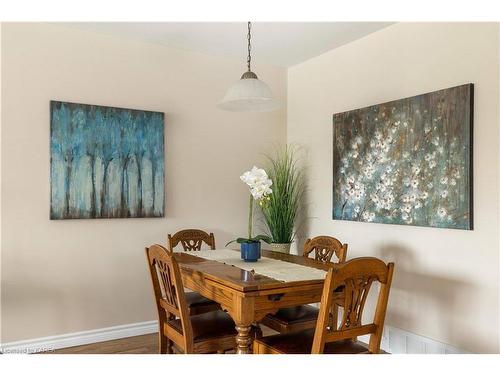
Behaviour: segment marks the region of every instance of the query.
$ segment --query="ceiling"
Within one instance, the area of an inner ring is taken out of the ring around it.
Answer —
[[[288,67],[299,63],[391,25],[391,23],[373,22],[257,22],[252,24],[252,60],[256,63]],[[129,22],[109,22],[93,23],[63,23],[63,25],[103,34],[152,43],[219,56],[223,56],[238,59],[245,63],[247,51],[246,43],[247,33],[246,22],[188,22],[137,23]]]

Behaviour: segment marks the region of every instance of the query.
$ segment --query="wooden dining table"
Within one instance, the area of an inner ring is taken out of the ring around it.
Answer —
[[[267,314],[276,312],[280,308],[297,306],[321,301],[324,279],[315,279],[286,282],[262,275],[217,261],[209,260],[185,253],[174,253],[179,265],[184,286],[220,304],[223,309],[228,312],[234,321],[237,332],[236,343],[236,353],[241,354],[251,353],[253,339],[250,332],[253,323],[257,323]],[[263,257],[279,260],[326,271],[332,267],[337,267],[333,264],[324,264],[318,261],[306,257],[280,253],[266,250],[262,250]]]

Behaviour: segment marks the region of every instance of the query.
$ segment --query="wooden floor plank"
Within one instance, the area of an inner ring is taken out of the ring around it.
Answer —
[[[149,334],[146,335],[131,337],[115,340],[91,344],[60,349],[45,354],[154,354],[158,353],[158,334]]]

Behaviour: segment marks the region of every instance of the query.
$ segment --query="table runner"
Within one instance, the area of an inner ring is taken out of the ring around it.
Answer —
[[[279,260],[263,257],[256,262],[246,262],[241,259],[240,252],[226,249],[219,249],[217,250],[210,250],[192,251],[188,254],[210,260],[216,261],[243,269],[249,271],[254,271],[255,273],[286,282],[296,281],[324,279],[327,273],[322,270],[297,264]]]

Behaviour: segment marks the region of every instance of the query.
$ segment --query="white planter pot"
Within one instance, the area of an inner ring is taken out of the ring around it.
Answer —
[[[291,243],[271,243],[270,246],[272,251],[289,254],[290,252]]]

